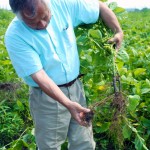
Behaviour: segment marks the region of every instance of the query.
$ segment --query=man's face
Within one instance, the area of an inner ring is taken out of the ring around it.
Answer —
[[[31,14],[26,10],[25,10],[21,13],[22,19],[27,25],[33,29],[40,30],[45,29],[47,26],[51,18],[51,13],[48,7],[49,6],[45,6],[47,5],[40,1],[38,2],[37,3],[37,10],[36,14],[32,17],[30,16]]]

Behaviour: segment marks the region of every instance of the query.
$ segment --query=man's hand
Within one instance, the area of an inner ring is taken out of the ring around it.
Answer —
[[[79,104],[75,102],[70,101],[70,103],[68,109],[70,112],[73,118],[82,126],[86,126],[87,127],[89,125],[88,122],[85,121],[85,114],[91,111],[90,110],[90,109],[85,108],[83,107]]]
[[[115,47],[117,51],[118,51],[121,46],[121,45],[123,38],[123,32],[121,28],[117,18],[113,11],[104,3],[100,1],[99,0],[100,13],[100,17],[104,22],[115,34],[113,38],[108,41],[108,43],[114,43],[116,47]]]
[[[108,39],[108,43],[113,44],[115,44],[115,49],[118,51],[120,49],[122,41],[123,41],[123,32],[119,32],[115,34],[114,37],[109,40]]]

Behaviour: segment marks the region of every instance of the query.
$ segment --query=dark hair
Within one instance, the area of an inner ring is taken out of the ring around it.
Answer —
[[[29,11],[29,13],[30,11],[32,15],[34,15],[36,11],[36,4],[37,0],[9,0],[9,3],[11,8],[14,13],[17,13],[25,10],[25,9]]]

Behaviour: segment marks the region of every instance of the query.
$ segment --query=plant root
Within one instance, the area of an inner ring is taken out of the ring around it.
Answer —
[[[85,112],[84,120],[87,124],[89,127],[92,123],[92,122],[94,115],[94,113],[91,109],[90,112],[86,113]]]

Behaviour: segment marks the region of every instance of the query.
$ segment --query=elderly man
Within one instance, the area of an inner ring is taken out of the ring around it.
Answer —
[[[30,87],[30,95],[29,99],[31,115],[32,115],[35,127],[35,132],[36,142],[39,150],[60,150],[62,145],[68,136],[68,150],[95,150],[95,144],[91,127],[87,127],[87,122],[83,119],[85,114],[91,110],[86,108],[86,101],[81,83],[78,78],[79,74],[79,66],[80,66],[75,36],[74,31],[74,27],[84,23],[86,24],[95,23],[100,16],[109,28],[114,31],[115,35],[109,42],[115,42],[118,50],[120,46],[123,38],[123,33],[115,15],[105,4],[97,0],[9,0],[12,11],[17,15],[10,24],[5,35],[5,43],[12,63],[19,77],[21,77]]]

